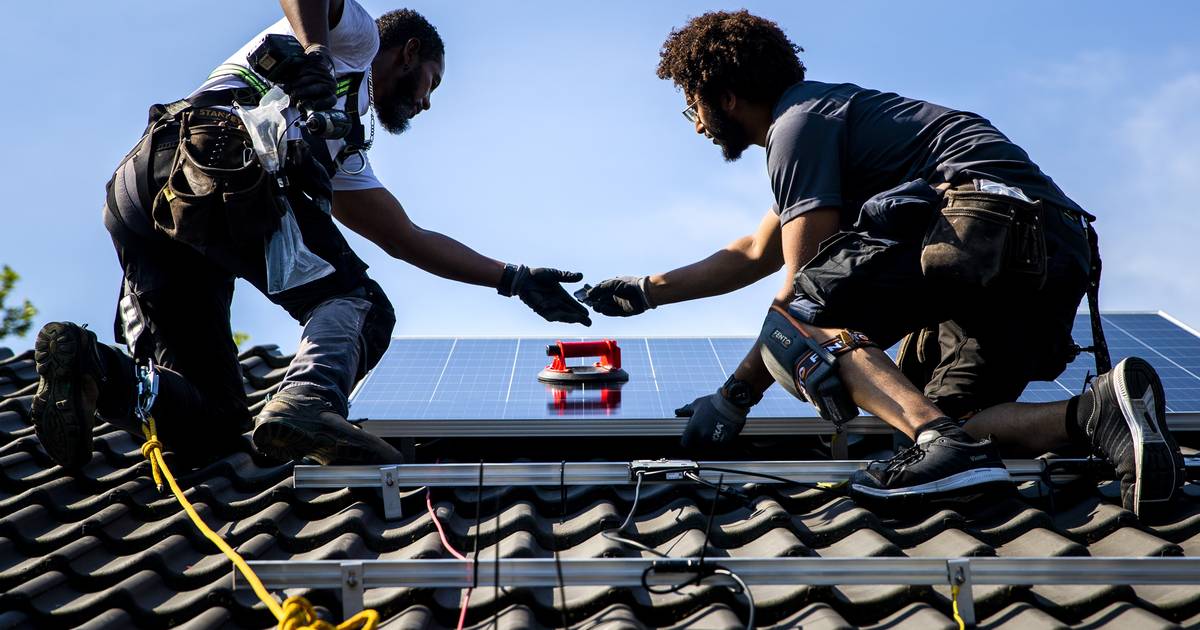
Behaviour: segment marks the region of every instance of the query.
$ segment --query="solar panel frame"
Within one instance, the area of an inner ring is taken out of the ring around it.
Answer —
[[[397,337],[385,357],[351,395],[351,419],[361,419],[366,430],[384,437],[660,435],[677,435],[685,422],[673,416],[675,407],[714,390],[734,369],[754,341],[752,336],[617,337],[630,379],[615,395],[587,385],[563,394],[536,380],[535,375],[548,362],[544,346],[559,341],[594,339],[598,337],[413,337]],[[1200,333],[1162,312],[1102,313],[1114,363],[1133,353],[1143,357],[1159,370],[1168,391],[1168,414],[1173,428],[1200,424]],[[772,387],[753,410],[745,435],[828,434],[833,429],[806,403],[794,399],[778,387]],[[1082,388],[1085,374],[1095,368],[1090,354],[1081,354],[1056,381],[1031,383],[1019,400],[1023,402],[1062,401]],[[890,433],[890,429],[872,417],[859,417],[846,429],[856,433]],[[1081,346],[1090,345],[1090,324],[1085,313],[1076,317],[1074,335]]]

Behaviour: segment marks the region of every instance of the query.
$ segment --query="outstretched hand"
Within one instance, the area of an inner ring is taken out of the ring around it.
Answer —
[[[577,323],[590,326],[591,322],[587,309],[577,301],[563,288],[562,283],[570,283],[582,280],[582,274],[550,268],[529,268],[521,264],[513,282],[513,292],[530,308],[548,321],[556,322]]]
[[[602,315],[626,317],[640,314],[654,307],[646,293],[647,277],[622,276],[604,280],[594,287],[585,285],[581,300]]]

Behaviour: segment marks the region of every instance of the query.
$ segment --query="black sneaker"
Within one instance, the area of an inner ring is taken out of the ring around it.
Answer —
[[[38,386],[31,405],[31,415],[36,434],[48,455],[57,463],[67,469],[78,469],[92,459],[92,432],[102,373],[97,352],[95,334],[83,327],[69,322],[53,322],[45,325],[36,336],[34,356],[36,371],[39,377]]]
[[[1147,507],[1170,502],[1181,488],[1184,480],[1182,455],[1166,424],[1165,395],[1161,381],[1152,366],[1142,358],[1130,357],[1121,361],[1109,372],[1094,379],[1091,384],[1092,409],[1079,409],[1079,424],[1094,449],[1113,463],[1120,481],[1122,505],[1139,516]],[[1088,397],[1081,398],[1081,406]]]
[[[315,396],[284,393],[276,395],[267,403],[257,417],[252,437],[255,447],[263,454],[282,461],[299,461],[307,457],[323,465],[338,464],[348,465],[361,464],[403,464],[402,454],[381,438],[359,428],[335,411],[329,403]]]
[[[915,444],[902,451],[891,459],[872,462],[864,469],[854,472],[849,480],[851,494],[855,499],[881,500],[919,499],[925,501],[953,500],[966,501],[987,491],[999,489],[1012,490],[1012,480],[993,444],[988,439],[970,442],[944,436],[936,430],[930,429],[920,433]]]

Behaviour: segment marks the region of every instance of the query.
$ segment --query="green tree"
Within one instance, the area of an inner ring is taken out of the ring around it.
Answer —
[[[29,300],[24,300],[22,306],[4,307],[4,302],[20,277],[11,267],[5,264],[0,272],[0,339],[10,335],[23,336],[28,332],[32,324],[33,317],[37,315],[37,310]]]
[[[239,349],[244,344],[250,339],[250,335],[248,333],[241,331],[233,331],[233,339],[235,344]]]

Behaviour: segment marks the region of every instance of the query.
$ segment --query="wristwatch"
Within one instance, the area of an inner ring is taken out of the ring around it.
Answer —
[[[735,405],[747,410],[759,402],[762,398],[762,392],[756,392],[749,382],[743,380],[737,379],[735,375],[731,375],[721,388],[721,392],[724,398]]]

